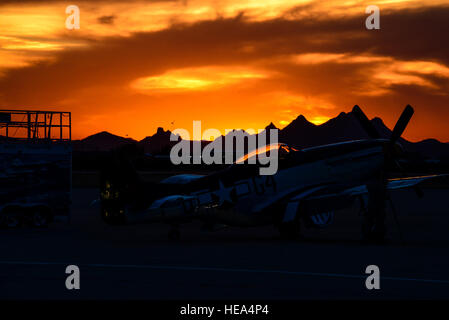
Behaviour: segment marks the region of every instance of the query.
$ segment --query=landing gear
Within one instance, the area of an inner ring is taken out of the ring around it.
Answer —
[[[376,182],[367,185],[369,198],[368,207],[362,223],[362,236],[363,240],[369,243],[383,243],[385,238],[386,232],[386,226],[385,222],[386,216],[386,206],[387,194],[385,184],[381,181],[374,181]]]
[[[179,241],[180,239],[180,231],[178,227],[176,226],[172,226],[168,233],[168,239],[172,241]]]

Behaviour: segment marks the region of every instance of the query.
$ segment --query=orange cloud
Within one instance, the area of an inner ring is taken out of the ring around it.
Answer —
[[[256,71],[239,67],[201,67],[199,68],[191,68],[169,71],[160,76],[156,76],[140,78],[132,82],[131,87],[143,93],[152,94],[156,92],[162,93],[166,93],[193,90],[216,90],[224,86],[237,84],[245,80],[245,82],[256,79],[262,79],[268,76],[260,71]]]
[[[0,103],[6,107],[65,109],[73,112],[74,137],[78,138],[103,130],[138,138],[153,133],[159,125],[171,130],[171,123],[175,120],[176,126],[190,128],[192,120],[202,120],[205,126],[223,130],[227,128],[262,128],[272,121],[283,126],[302,113],[314,123],[321,123],[356,104],[361,104],[370,116],[380,115],[392,127],[400,110],[407,102],[417,107],[417,116],[405,135],[412,139],[436,137],[449,142],[449,135],[446,129],[449,81],[449,47],[447,43],[449,9],[444,1],[380,1],[376,3],[381,9],[381,30],[372,32],[364,29],[364,6],[372,3],[368,1],[217,0],[167,1],[78,1],[81,12],[81,30],[65,30],[65,1],[25,1],[26,5],[8,0],[0,4]]]

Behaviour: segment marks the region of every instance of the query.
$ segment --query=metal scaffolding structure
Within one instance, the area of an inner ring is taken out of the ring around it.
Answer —
[[[41,141],[62,142],[71,141],[71,112],[53,111],[19,110],[14,110],[0,109],[0,138],[5,138],[11,140]]]

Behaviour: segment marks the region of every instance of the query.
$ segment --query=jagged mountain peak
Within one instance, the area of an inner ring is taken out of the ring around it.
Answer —
[[[369,137],[352,112],[341,112],[335,117],[320,125],[316,125],[308,121],[304,115],[300,115],[288,125],[279,131],[279,142],[283,142],[295,147],[302,148],[351,140],[368,139]],[[73,141],[74,148],[81,151],[100,151],[109,150],[126,144],[137,143],[135,140],[118,136],[106,131],[102,131],[98,133],[77,141]],[[410,151],[437,158],[443,156],[449,156],[449,144],[440,142],[434,139],[429,139],[415,143],[409,142],[401,138],[399,141],[403,144],[404,148]],[[171,134],[170,130],[165,131],[163,127],[158,127],[154,134],[145,138],[139,142],[147,153],[156,154],[162,152],[167,152],[171,146],[177,143],[177,141],[170,141]],[[382,138],[389,138],[391,135],[391,130],[386,126],[381,118],[376,117],[370,120]],[[233,130],[233,134],[242,135],[249,134],[243,130]],[[264,129],[278,129],[272,122]],[[214,142],[219,143],[223,142],[223,136],[219,136]],[[210,143],[205,141],[204,144]]]
[[[270,124],[264,128],[266,129],[264,130],[278,129],[273,123],[274,122],[270,122]]]

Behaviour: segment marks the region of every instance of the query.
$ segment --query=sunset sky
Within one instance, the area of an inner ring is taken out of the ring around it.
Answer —
[[[15,109],[34,109],[72,111],[73,138],[77,139],[104,130],[120,135],[140,139],[153,134],[160,125],[166,129],[185,128],[192,131],[192,120],[202,120],[203,129],[263,128],[271,122],[282,128],[302,113],[309,121],[319,124],[359,104],[370,118],[380,116],[392,128],[407,103],[415,107],[415,115],[404,135],[409,140],[416,141],[431,137],[449,143],[449,0],[405,1],[386,0],[368,1],[248,0],[70,1],[19,1],[1,0],[0,5],[0,108]],[[380,8],[380,30],[366,30],[365,25],[365,7],[373,4]],[[80,30],[68,30],[65,26],[67,5],[77,5],[80,9]]]

